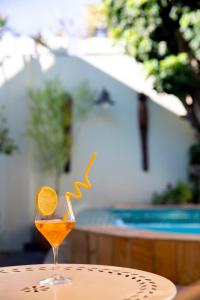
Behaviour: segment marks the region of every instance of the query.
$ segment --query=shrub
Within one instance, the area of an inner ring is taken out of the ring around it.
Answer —
[[[163,193],[159,194],[154,194],[152,201],[153,204],[187,204],[192,202],[194,195],[192,188],[189,185],[189,184],[182,182],[178,182],[176,186],[174,186],[168,185],[166,190]]]
[[[10,136],[8,127],[7,126],[7,121],[3,113],[3,108],[1,108],[0,113],[0,153],[2,153],[7,155],[11,155],[17,148],[14,141],[13,140]]]

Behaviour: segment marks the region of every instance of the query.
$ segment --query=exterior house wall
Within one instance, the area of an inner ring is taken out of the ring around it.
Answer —
[[[150,201],[153,192],[163,190],[169,182],[174,183],[179,180],[187,180],[187,149],[194,139],[192,130],[187,122],[161,107],[151,101],[148,102],[149,108],[149,148],[150,168],[148,172],[143,172],[141,165],[141,155],[137,116],[137,93],[123,84],[95,68],[79,58],[62,56],[55,56],[45,54],[35,58],[23,60],[23,68],[14,75],[10,75],[5,82],[6,64],[1,71],[0,78],[2,83],[0,90],[0,102],[5,104],[11,133],[20,149],[12,157],[0,156],[0,248],[5,248],[19,249],[22,244],[30,239],[30,229],[34,219],[35,193],[41,184],[53,184],[53,176],[40,172],[31,149],[30,142],[25,134],[28,115],[28,104],[27,87],[41,85],[44,80],[58,76],[64,86],[68,89],[74,89],[82,80],[88,80],[90,86],[100,93],[102,88],[106,87],[115,103],[110,109],[94,108],[85,119],[80,121],[73,126],[74,141],[72,155],[72,171],[68,174],[63,174],[61,181],[61,191],[73,190],[73,180],[81,180],[86,166],[93,151],[97,151],[97,159],[91,171],[90,176],[93,186],[91,191],[84,191],[84,199],[76,202],[76,208],[88,206],[99,206],[117,203],[146,203]],[[50,63],[45,69],[44,64],[48,59]]]

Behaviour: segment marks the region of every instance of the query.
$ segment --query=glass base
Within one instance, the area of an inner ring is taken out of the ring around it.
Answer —
[[[51,276],[51,277],[40,280],[39,283],[41,285],[52,285],[67,284],[71,283],[72,279],[68,277],[65,277],[61,275],[55,275]]]

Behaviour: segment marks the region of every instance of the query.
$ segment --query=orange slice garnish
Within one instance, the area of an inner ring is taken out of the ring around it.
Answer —
[[[46,186],[42,186],[37,193],[36,198],[36,205],[38,212],[44,216],[47,216],[52,215],[55,211],[57,207],[58,203],[58,197],[56,192],[53,188]]]

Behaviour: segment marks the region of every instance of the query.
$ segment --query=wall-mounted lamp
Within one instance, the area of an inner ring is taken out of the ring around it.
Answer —
[[[108,91],[104,88],[101,92],[100,94],[94,102],[94,105],[99,106],[106,108],[108,108],[114,105],[114,101],[110,98],[110,95]]]

